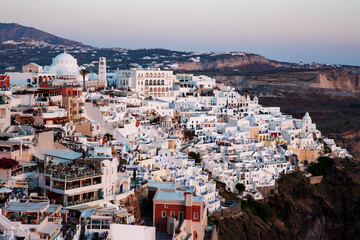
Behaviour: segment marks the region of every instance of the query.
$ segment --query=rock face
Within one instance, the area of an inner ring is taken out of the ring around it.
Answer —
[[[266,204],[274,210],[274,216],[268,221],[263,220],[245,208],[243,215],[237,218],[228,218],[215,222],[219,230],[219,239],[245,239],[249,240],[256,239],[300,239],[311,240],[315,239],[324,240],[347,239],[360,239],[360,165],[358,161],[340,160],[335,160],[335,164],[330,168],[328,173],[323,179],[322,183],[313,185],[303,176],[301,172],[296,172],[282,176],[278,182],[279,194],[265,200]]]
[[[84,46],[82,43],[62,38],[31,27],[27,27],[14,23],[0,23],[0,41],[15,40],[29,40],[42,41],[48,43],[57,45],[74,46]]]
[[[299,94],[306,90],[305,94],[319,91],[324,94],[337,95],[359,95],[360,86],[359,82],[360,74],[354,73],[348,73],[347,71],[340,69],[324,69],[320,70],[296,70],[276,71],[262,72],[258,73],[254,72],[246,75],[235,74],[229,75],[222,75],[220,72],[213,75],[219,82],[225,82],[238,89],[249,89],[253,93],[263,96],[280,96],[290,92],[296,92]]]
[[[286,63],[282,63],[275,61],[267,59],[265,57],[255,54],[248,54],[244,54],[238,55],[225,54],[205,57],[205,58],[198,62],[189,61],[181,62],[179,64],[178,70],[191,71],[203,71],[216,70],[220,71],[235,70],[267,70],[280,68],[284,69],[291,68],[297,68],[297,64]]]

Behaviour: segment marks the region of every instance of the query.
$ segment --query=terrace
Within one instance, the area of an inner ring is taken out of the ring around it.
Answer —
[[[65,180],[74,180],[76,179],[90,177],[98,175],[102,175],[102,170],[100,166],[96,166],[95,164],[90,165],[78,163],[69,163],[67,164],[61,163],[57,164],[55,164],[45,168],[44,173],[50,175],[51,177],[60,179]]]

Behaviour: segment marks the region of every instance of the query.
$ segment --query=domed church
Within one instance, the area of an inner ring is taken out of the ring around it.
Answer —
[[[79,73],[79,71],[83,68],[78,66],[77,61],[73,56],[65,52],[58,55],[54,58],[53,57],[52,64],[49,66],[45,66],[44,68],[44,72],[49,73],[53,73],[58,77],[62,76],[66,76],[70,77],[72,76],[78,81],[82,80],[82,78]]]

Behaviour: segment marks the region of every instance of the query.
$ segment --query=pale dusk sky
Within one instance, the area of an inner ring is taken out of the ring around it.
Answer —
[[[165,48],[177,50],[214,52],[225,51],[241,51],[257,53],[271,59],[282,61],[297,62],[303,61],[310,62],[347,64],[360,65],[360,0],[354,0],[184,0],[180,1],[168,0],[65,0],[58,1],[48,0],[0,0],[0,6],[3,10],[0,18],[0,22],[13,22],[26,26],[34,27],[55,35],[99,47],[150,48]]]

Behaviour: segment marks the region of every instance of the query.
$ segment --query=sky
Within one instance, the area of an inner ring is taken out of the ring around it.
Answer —
[[[293,62],[310,62],[360,65],[360,0],[183,0],[179,1],[173,0],[62,0],[58,1],[48,0],[0,0],[0,6],[3,10],[0,16],[0,22],[13,22],[23,25],[37,28],[55,35],[98,47],[120,47],[133,49],[144,48],[163,48],[186,51],[218,52],[227,51],[239,51],[256,53],[275,60]]]

